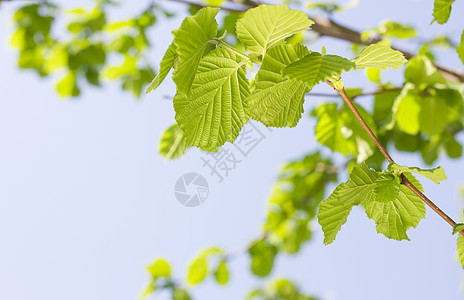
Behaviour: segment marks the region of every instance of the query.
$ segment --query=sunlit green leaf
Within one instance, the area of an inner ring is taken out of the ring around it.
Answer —
[[[347,220],[353,206],[361,204],[363,201],[368,202],[372,200],[375,183],[379,176],[376,172],[370,170],[365,164],[354,166],[350,174],[350,179],[346,182],[339,185],[329,197],[328,199],[322,202],[319,207],[319,211],[317,215],[318,221],[321,226],[324,233],[324,244],[329,244],[333,242],[338,232]]]
[[[225,49],[220,48],[212,52],[201,60],[199,64],[197,74],[193,82],[191,92],[188,96],[179,95],[174,98],[174,105],[177,123],[185,134],[187,146],[195,146],[207,151],[215,151],[227,141],[232,142],[236,139],[242,127],[249,119],[245,112],[246,106],[245,98],[249,96],[249,83],[246,77],[246,69],[245,64],[240,57]]]
[[[218,26],[215,17],[220,8],[207,7],[202,9],[194,16],[185,18],[180,28],[173,32],[174,36],[173,44],[175,45],[179,61],[173,74],[173,79],[177,86],[178,91],[184,93],[188,93],[193,82],[198,65],[202,57],[206,55],[211,50],[211,46],[210,42],[212,38],[216,36]]]
[[[263,4],[255,8],[248,10],[242,18],[236,23],[236,33],[238,38],[244,45],[246,50],[264,56],[267,50],[274,45],[285,38],[301,31],[309,28],[314,22],[309,19],[302,11],[288,9],[286,5],[267,5]]]
[[[185,136],[176,123],[167,129],[163,134],[159,146],[159,153],[168,160],[182,157],[187,148],[185,141]]]
[[[401,166],[394,163],[390,163],[388,167],[388,169],[395,172],[404,173],[416,173],[428,178],[438,184],[442,181],[447,179],[447,177],[443,168],[442,167],[438,167],[431,169],[423,169],[416,167]]]
[[[421,219],[425,217],[425,207],[423,201],[405,186],[400,184],[399,178],[390,174],[380,176],[376,183],[374,190],[374,196],[372,201],[367,201],[363,203],[367,215],[376,222],[376,228],[378,233],[382,233],[389,238],[398,240],[409,239],[405,231],[411,227],[416,227]],[[412,183],[419,187],[416,180]],[[408,176],[412,182],[412,176]]]
[[[453,228],[452,234],[454,235],[455,234],[459,232],[464,230],[464,223],[457,223]]]
[[[334,240],[336,235],[346,220],[353,206],[358,205],[362,205],[365,209],[367,216],[375,221],[377,232],[385,235],[386,237],[399,240],[409,239],[405,231],[411,227],[416,227],[419,222],[425,215],[425,206],[421,199],[405,186],[400,184],[399,178],[391,173],[381,173],[370,169],[364,163],[354,167],[350,174],[350,178],[347,182],[340,184],[328,198],[320,204],[318,218],[324,232],[324,244],[330,244]],[[422,187],[418,181],[408,173],[404,174],[418,189],[422,190]]]
[[[353,60],[356,65],[356,68],[360,69],[367,68],[377,68],[383,70],[387,70],[387,68],[398,69],[404,65],[407,61],[402,53],[398,51],[394,50],[387,46],[380,44],[372,44],[362,50],[360,54],[357,58]]]
[[[286,45],[278,45],[271,48],[265,57],[262,65],[256,76],[256,85],[252,94],[247,98],[248,106],[248,111],[252,118],[268,126],[277,127],[292,127],[296,126],[303,112],[304,95],[309,90],[306,84],[296,79],[285,78],[281,73],[285,67],[307,55],[309,52],[302,44],[288,44]]]
[[[447,22],[450,16],[452,5],[455,0],[435,0],[434,3],[433,16],[434,18],[432,22],[437,21],[439,24],[443,24]]]
[[[148,93],[156,89],[162,82],[168,74],[171,69],[174,65],[175,60],[177,56],[176,50],[176,46],[173,44],[171,44],[165,54],[160,64],[160,68],[158,74],[146,89],[146,93]]]
[[[457,240],[457,251],[459,258],[461,264],[464,269],[464,236],[463,236],[460,234],[459,233]]]
[[[322,55],[316,52],[313,52],[303,58],[289,65],[283,69],[282,74],[291,78],[295,78],[306,83],[308,87],[312,87],[318,83],[325,80],[330,79],[338,78],[342,73],[356,68],[356,65],[351,61],[342,57],[334,55]]]

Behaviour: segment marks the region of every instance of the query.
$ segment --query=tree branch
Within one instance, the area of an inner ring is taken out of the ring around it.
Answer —
[[[378,39],[362,40],[360,32],[354,30],[339,24],[331,20],[322,18],[315,18],[309,17],[315,22],[312,26],[311,29],[316,32],[321,36],[326,36],[335,38],[362,45],[369,45],[381,41]],[[249,8],[256,7],[259,3],[248,0],[227,0],[221,8],[228,11],[237,13],[244,12]],[[443,74],[446,79],[454,81],[464,82],[464,73],[436,64],[435,65],[439,71]],[[193,0],[169,0],[172,2],[179,2],[199,8],[207,7],[208,5],[196,2]],[[402,52],[407,59],[412,58],[416,54],[394,47],[391,48]],[[226,5],[228,4],[232,4],[234,6]]]
[[[380,142],[367,124],[362,117],[348,96],[343,88],[339,89],[339,88],[334,87],[330,81],[325,82],[335,89],[337,91],[351,110],[366,131],[387,160],[389,163],[394,162],[384,146]],[[404,174],[401,174],[402,184],[409,188],[416,195],[426,204],[433,210],[449,224],[453,227],[456,225],[456,222],[451,218],[437,206],[426,196],[405,177]],[[460,234],[464,236],[464,231],[460,231]]]
[[[398,87],[396,88],[384,89],[380,89],[375,91],[363,93],[352,95],[353,98],[359,97],[376,95],[393,92],[398,92],[402,90],[403,89]],[[311,92],[307,94],[306,95],[306,96],[310,96],[327,97],[336,97],[336,98],[340,97],[339,95],[326,93],[321,93]]]

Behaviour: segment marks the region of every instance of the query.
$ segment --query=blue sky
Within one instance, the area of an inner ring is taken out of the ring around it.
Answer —
[[[183,159],[167,163],[157,152],[158,141],[163,131],[174,122],[172,102],[163,98],[164,94],[173,96],[175,87],[168,79],[160,89],[138,101],[111,82],[104,89],[85,88],[79,99],[60,99],[55,92],[53,79],[42,79],[30,72],[20,71],[16,65],[16,52],[7,44],[12,31],[11,16],[20,3],[7,3],[0,8],[0,186],[0,299],[19,300],[66,300],[136,299],[148,281],[146,266],[159,256],[171,261],[176,278],[184,278],[187,266],[193,256],[206,247],[219,246],[233,252],[239,251],[259,234],[266,207],[266,201],[280,166],[286,161],[298,158],[316,149],[313,121],[304,116],[297,128],[273,130],[221,184],[202,167],[201,152],[191,149]],[[329,246],[322,246],[322,233],[316,222],[314,238],[295,256],[280,255],[271,278],[285,277],[294,280],[307,291],[324,299],[461,299],[463,273],[455,254],[455,240],[448,225],[429,209],[417,229],[410,231],[411,242],[396,242],[376,234],[374,225],[360,209],[354,209],[335,242]],[[464,25],[458,13],[464,11],[464,3],[455,3],[451,21],[445,26],[430,24],[433,0],[406,0],[398,1],[362,0],[359,7],[336,17],[337,21],[361,30],[374,26],[387,18],[416,25],[425,37],[445,31],[455,37],[459,36]],[[225,287],[218,287],[211,280],[193,289],[194,299],[240,299],[252,288],[261,285],[262,281],[250,275],[248,257],[243,255],[231,263],[231,283]],[[427,195],[454,218],[459,220],[462,207],[457,190],[463,183],[463,160],[453,161],[441,158],[437,163],[446,169],[449,179],[438,186],[423,180]],[[176,201],[173,192],[175,181],[186,172],[202,172],[210,183],[210,195],[202,207],[185,208]],[[171,41],[170,31],[180,26],[185,6],[162,2],[179,16],[165,21],[149,33],[153,40],[152,62],[157,64]],[[329,53],[351,56],[346,44],[326,38],[309,46],[317,51],[324,44]],[[351,72],[344,77],[345,85],[373,87],[366,83],[362,75]],[[445,51],[438,57],[445,65],[462,67],[455,52]],[[423,166],[422,161],[415,156],[393,153],[399,164]],[[115,15],[124,16],[143,8],[124,3]],[[308,97],[305,110],[328,99]],[[69,5],[89,5],[92,1],[60,1]],[[389,72],[385,75],[393,79],[398,73]],[[321,87],[318,92],[332,92],[329,88]],[[414,44],[406,44],[406,48],[414,51]],[[165,294],[154,299],[168,299]]]

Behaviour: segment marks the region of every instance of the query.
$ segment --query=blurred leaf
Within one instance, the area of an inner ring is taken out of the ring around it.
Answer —
[[[369,80],[374,83],[380,83],[381,73],[380,69],[374,68],[366,68],[366,74]]]
[[[205,256],[202,255],[198,257],[190,264],[188,271],[187,280],[189,284],[194,285],[198,284],[204,280],[207,274],[208,266],[207,261]]]
[[[226,0],[206,0],[207,4],[213,6],[221,6],[221,4]]]
[[[80,93],[80,91],[77,85],[75,74],[73,72],[69,72],[66,76],[61,79],[57,84],[56,87],[58,94],[62,97],[74,96],[78,96]]]
[[[421,84],[432,85],[438,83],[445,83],[446,81],[443,76],[436,68],[430,60],[426,57],[422,55],[411,58],[405,68],[405,80],[414,84],[420,87]]]
[[[450,158],[460,158],[462,155],[463,150],[463,146],[453,138],[453,139],[448,140],[445,145],[445,148],[447,153]]]
[[[185,136],[176,123],[167,129],[163,134],[159,146],[159,153],[168,160],[179,158],[183,156],[185,151],[186,151],[187,147],[185,143]]]
[[[347,106],[344,106],[340,109],[337,108],[337,104],[322,104],[312,112],[312,116],[316,116],[318,120],[316,127],[316,139],[322,144],[328,147],[334,151],[339,152],[347,156],[351,153],[356,158],[358,162],[362,162],[372,155],[375,146],[369,136],[362,127]],[[371,115],[360,106],[355,104],[360,113],[373,131],[376,132],[376,127]]]
[[[229,272],[225,260],[222,260],[219,264],[214,274],[215,276],[216,281],[220,284],[223,285],[227,284],[227,283],[229,279]]]
[[[275,246],[271,245],[265,240],[260,240],[255,243],[248,251],[251,257],[251,270],[253,274],[260,277],[264,277],[270,274],[272,270],[274,262],[275,257],[277,253]]]
[[[413,91],[413,87],[406,85],[403,89],[401,93],[398,97],[395,104],[396,107],[395,112],[395,118],[398,125],[401,130],[408,134],[412,135],[416,135],[420,130],[419,116],[421,109],[418,97]]]
[[[157,259],[153,264],[148,267],[148,270],[151,274],[152,278],[156,279],[160,277],[169,277],[171,274],[171,269],[169,264],[166,260],[162,259]]]
[[[461,36],[461,39],[459,44],[456,48],[457,54],[458,52],[459,57],[463,64],[464,64],[464,29],[463,32]]]
[[[436,21],[440,24],[443,24],[447,22],[450,16],[452,5],[455,0],[435,0],[434,3],[433,15],[434,19],[433,19],[432,23]]]
[[[174,288],[173,291],[173,296],[172,300],[191,300],[191,298],[187,292],[186,290],[178,288]]]
[[[336,180],[336,170],[331,161],[322,157],[317,151],[315,154],[306,155],[303,159],[291,162],[287,164],[282,168],[277,181],[274,185],[270,199],[264,230],[269,233],[274,244],[282,246],[287,253],[294,253],[298,252],[302,244],[311,238],[311,231],[310,222],[316,214],[317,208],[324,195],[325,189],[327,184]]]

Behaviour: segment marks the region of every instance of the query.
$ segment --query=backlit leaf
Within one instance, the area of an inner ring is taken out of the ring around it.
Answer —
[[[303,12],[296,10],[290,10],[284,5],[267,5],[263,4],[255,8],[248,10],[243,17],[236,24],[236,33],[238,38],[243,44],[246,50],[264,56],[268,49],[283,39],[301,31],[309,28],[314,22],[309,19]]]

